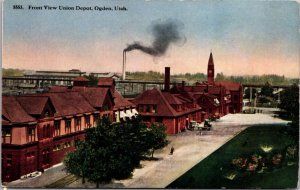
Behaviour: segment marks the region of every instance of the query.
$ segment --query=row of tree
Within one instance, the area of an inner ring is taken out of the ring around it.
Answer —
[[[2,75],[3,77],[16,76],[23,76],[25,71],[20,69],[16,69],[8,68],[9,69],[2,68]]]
[[[163,147],[168,144],[165,131],[166,129],[163,124],[153,124],[148,128],[142,121],[140,117],[139,117],[127,122],[115,125],[111,123],[109,119],[105,118],[99,120],[96,127],[87,129],[85,141],[78,142],[76,151],[67,155],[64,160],[64,163],[68,172],[82,178],[82,182],[84,183],[86,179],[95,183],[96,183],[98,188],[100,183],[109,182],[113,179],[124,179],[129,177],[135,168],[140,166],[141,159],[146,155],[152,154],[152,159],[154,151]]]
[[[283,75],[279,75],[273,74],[265,75],[257,76],[259,75],[239,76],[229,76],[225,75],[221,72],[222,73],[217,73],[216,76],[215,80],[218,81],[227,81],[238,82],[244,84],[264,84],[268,83],[272,85],[290,85],[294,83],[299,84],[299,81],[296,79],[288,78]],[[137,80],[163,80],[164,76],[164,74],[159,72],[153,71],[150,71],[146,72],[126,72],[127,77],[128,79]],[[183,74],[176,74],[172,75],[172,79],[176,81],[180,81],[184,80],[188,82],[205,81],[207,80],[207,75],[203,73],[187,73]]]

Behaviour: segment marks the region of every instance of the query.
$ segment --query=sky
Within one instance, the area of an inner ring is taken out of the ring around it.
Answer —
[[[222,73],[226,75],[255,75],[272,74],[283,75],[287,77],[299,77],[300,40],[299,31],[299,3],[291,1],[266,1],[212,0],[208,1],[186,0],[153,0],[149,1],[137,0],[99,0],[95,1],[85,0],[35,0],[6,0],[3,7],[3,46],[2,67],[37,70],[63,70],[78,69],[89,72],[122,72],[123,50],[132,43],[137,42],[150,47],[154,39],[152,32],[152,26],[156,23],[172,20],[180,23],[180,34],[186,39],[180,43],[172,43],[163,56],[152,56],[135,49],[126,53],[126,70],[131,72],[138,71],[153,71],[164,72],[164,67],[171,66],[171,73],[194,73],[199,72],[206,73],[209,55],[212,50],[215,66],[215,73]],[[98,11],[95,7],[110,7],[114,9],[114,6],[125,7],[127,11]],[[58,10],[59,6],[68,7],[91,7],[93,10]],[[46,5],[58,8],[55,10],[45,10]],[[13,5],[22,5],[23,9],[13,9]],[[28,8],[42,6],[42,10]]]

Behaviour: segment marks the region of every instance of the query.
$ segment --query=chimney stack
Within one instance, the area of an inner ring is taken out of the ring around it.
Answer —
[[[169,91],[170,89],[170,67],[165,67],[165,72],[164,85],[164,89],[165,91]]]
[[[122,80],[125,80],[126,78],[126,51],[123,51],[123,63],[122,76]]]
[[[182,81],[182,90],[184,90],[185,86],[185,81]]]

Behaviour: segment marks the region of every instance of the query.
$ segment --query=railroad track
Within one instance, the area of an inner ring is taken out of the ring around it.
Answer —
[[[50,184],[45,186],[47,188],[62,188],[76,181],[77,180],[79,179],[75,176],[71,174],[69,175],[68,175],[65,177],[54,182]]]

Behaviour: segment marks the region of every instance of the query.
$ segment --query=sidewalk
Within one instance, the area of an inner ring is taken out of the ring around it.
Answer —
[[[157,161],[143,161],[141,162],[143,166],[141,169],[135,169],[132,178],[124,180],[119,180],[112,183],[101,186],[103,188],[164,188],[205,158],[249,126],[255,124],[285,124],[288,122],[263,114],[229,114],[217,121],[212,123],[213,127],[212,131],[203,132],[203,135],[200,136],[198,131],[189,131],[173,136],[168,136],[168,138],[171,142],[168,146],[154,154],[155,157],[160,159]],[[91,183],[81,184],[80,179],[66,187],[71,188],[95,188],[95,184]],[[172,146],[175,148],[174,155],[168,155]]]
[[[62,164],[58,164],[48,169],[46,169],[42,175],[33,178],[29,178],[22,180],[20,179],[6,184],[4,185],[10,188],[19,187],[24,187],[29,188],[33,187],[35,188],[39,187],[40,188],[52,183],[66,176],[68,174],[64,171],[64,167]]]
[[[116,180],[109,184],[101,185],[100,188],[164,188],[191,168],[209,155],[246,128],[254,124],[285,124],[288,122],[277,118],[273,118],[271,115],[261,114],[229,114],[212,123],[212,131],[206,131],[200,136],[198,131],[188,131],[172,136],[168,136],[170,143],[168,146],[154,153],[154,157],[159,159],[156,161],[141,161],[142,168],[134,170],[133,175],[130,179],[122,180]],[[50,168],[41,175],[30,179],[13,181],[7,184],[8,187],[43,187],[56,181],[68,175],[63,170],[63,165],[58,165],[58,166]],[[85,184],[81,184],[81,179],[80,179],[65,187],[68,188],[94,188],[97,186],[93,183],[87,182]],[[175,148],[174,155],[168,155],[172,146]]]

